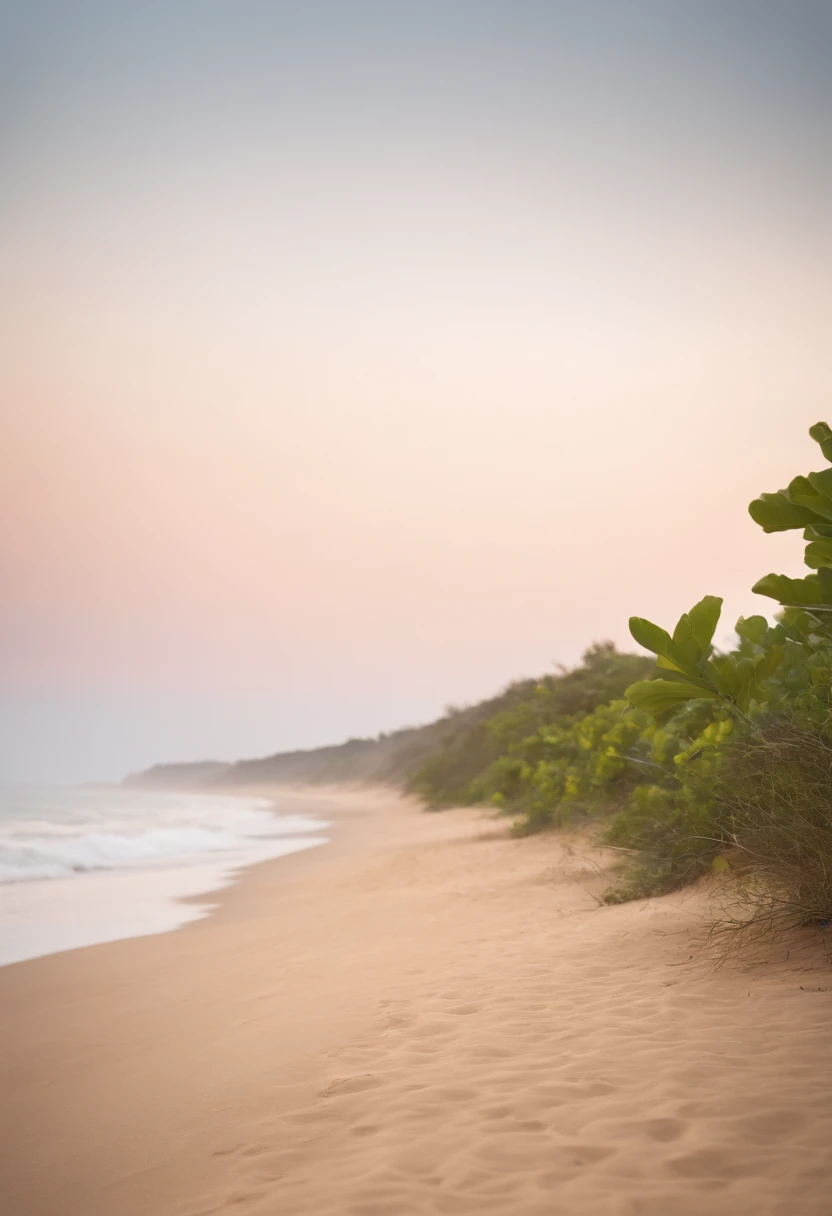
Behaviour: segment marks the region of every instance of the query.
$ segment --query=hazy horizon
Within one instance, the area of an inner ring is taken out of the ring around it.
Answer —
[[[10,4],[0,15],[3,165],[0,253],[4,267],[0,542],[0,782],[108,780],[159,762],[250,757],[391,731],[493,693],[511,680],[575,662],[594,639],[630,646],[626,620],[634,612],[668,625],[706,592],[726,597],[720,641],[740,615],[769,609],[749,588],[765,572],[802,573],[801,545],[792,535],[765,536],[746,515],[749,499],[823,463],[805,431],[832,412],[829,365],[831,8],[810,4],[441,3],[154,3]]]

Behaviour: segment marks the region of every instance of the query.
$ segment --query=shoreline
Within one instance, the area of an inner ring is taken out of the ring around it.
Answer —
[[[328,845],[252,865],[211,897],[212,914],[169,933],[80,948],[0,968],[3,1188],[12,1212],[27,1216],[198,1216],[226,1212],[249,1216],[323,1216],[463,1212],[537,1216],[558,1211],[618,1216],[711,1215],[820,1216],[832,1178],[828,1151],[832,1114],[825,1078],[832,1051],[832,981],[810,942],[757,967],[733,962],[718,970],[696,953],[703,901],[696,890],[644,903],[596,908],[597,860],[563,835],[508,839],[505,825],[475,809],[429,814],[387,789],[303,790],[333,824]]]
[[[303,811],[310,802],[295,785],[283,789],[272,788],[257,792],[244,788],[218,792],[211,789],[149,790],[150,797],[215,799],[222,803],[237,801],[244,810],[254,800],[263,805],[256,809],[280,826],[271,833],[242,835],[234,850],[208,850],[192,857],[161,854],[157,859],[138,864],[105,864],[79,872],[0,883],[0,938],[10,928],[9,940],[0,942],[0,968],[77,949],[176,931],[192,921],[212,916],[218,892],[237,884],[248,868],[327,844],[329,825],[309,815],[296,816],[291,808],[298,803]],[[301,819],[289,829],[287,821]]]

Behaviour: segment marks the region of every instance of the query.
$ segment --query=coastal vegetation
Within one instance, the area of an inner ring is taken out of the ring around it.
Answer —
[[[404,786],[432,811],[456,805],[486,805],[511,818],[516,836],[563,826],[589,825],[598,841],[617,850],[624,860],[604,898],[607,903],[665,893],[710,875],[721,883],[723,912],[720,925],[743,934],[832,922],[832,467],[792,479],[786,489],[761,495],[748,506],[752,519],[767,532],[802,530],[808,574],[801,579],[768,573],[752,589],[770,601],[774,616],[756,615],[736,621],[734,646],[722,652],[713,645],[723,601],[708,594],[680,618],[671,632],[639,616],[629,619],[632,638],[651,655],[622,653],[610,641],[590,645],[578,667],[512,683],[489,701],[449,710],[436,722],[337,745],[223,765],[163,766],[129,779],[129,784],[206,784],[212,788],[278,783],[374,782]],[[832,466],[832,428],[821,422],[809,431]]]
[[[407,784],[433,808],[462,803],[486,803],[513,817],[517,835],[581,821],[598,823],[601,841],[620,849],[627,860],[606,899],[610,902],[673,890],[706,874],[722,875],[725,894],[722,924],[743,934],[811,924],[824,928],[832,914],[832,467],[793,479],[785,490],[763,494],[749,505],[750,517],[767,532],[802,530],[809,574],[801,580],[770,573],[754,584],[753,591],[778,603],[774,621],[759,614],[737,621],[734,648],[720,653],[713,644],[723,601],[709,594],[680,618],[672,633],[638,616],[630,619],[631,636],[656,659],[620,653],[609,643],[591,646],[576,669],[510,687],[491,713],[456,723],[450,714],[441,746],[412,772]],[[809,431],[832,466],[832,429],[820,422]]]

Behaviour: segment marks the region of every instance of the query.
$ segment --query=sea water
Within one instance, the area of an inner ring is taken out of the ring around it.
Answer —
[[[0,789],[0,965],[63,950],[173,929],[210,913],[211,902],[179,902],[230,884],[241,867],[322,844],[328,823],[302,814],[280,813],[270,800],[259,797],[150,792],[117,788]]]

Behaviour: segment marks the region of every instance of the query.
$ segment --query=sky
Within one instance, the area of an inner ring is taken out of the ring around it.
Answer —
[[[737,616],[767,609],[749,587],[766,572],[802,573],[799,537],[763,535],[746,514],[748,500],[824,463],[806,428],[832,413],[830,386],[832,7],[822,2],[630,2],[165,0],[52,3],[0,3],[0,668],[0,782],[112,780],[158,761],[257,756],[417,724],[523,677],[575,662],[594,639],[629,645],[627,617],[641,614],[668,626],[704,593],[724,595],[723,643]]]

